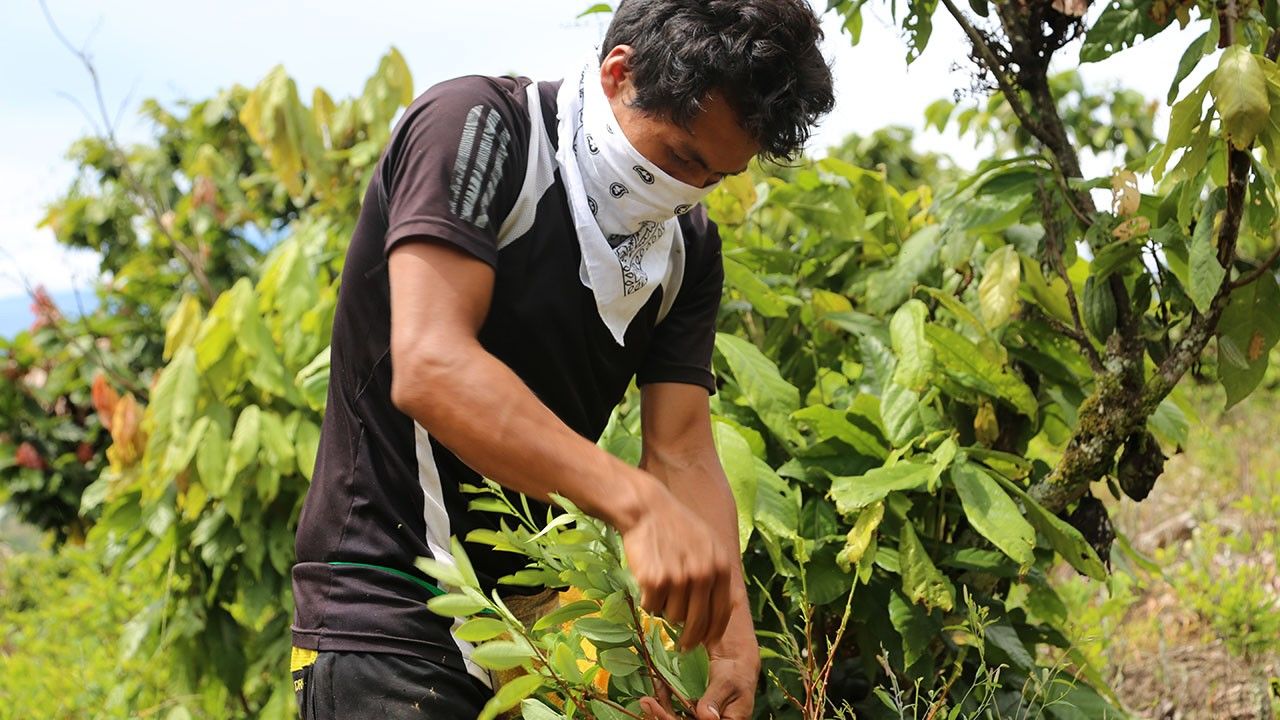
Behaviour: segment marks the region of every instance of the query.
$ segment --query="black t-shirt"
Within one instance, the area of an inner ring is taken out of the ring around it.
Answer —
[[[679,218],[685,262],[674,301],[663,306],[664,287],[656,291],[625,332],[625,345],[618,345],[599,316],[593,296],[580,279],[580,253],[563,187],[557,172],[538,201],[532,226],[499,247],[499,232],[524,188],[530,141],[526,78],[468,76],[438,84],[416,99],[398,123],[369,186],[346,258],[333,328],[330,385],[313,480],[303,506],[296,539],[294,645],[315,650],[378,651],[431,656],[456,665],[467,646],[450,635],[451,621],[428,612],[423,602],[430,596],[413,561],[447,553],[450,534],[463,539],[474,528],[497,528],[497,516],[468,509],[460,484],[478,484],[479,476],[391,402],[390,308],[387,263],[391,250],[401,242],[441,241],[450,243],[495,267],[496,276],[490,311],[478,336],[484,348],[510,367],[567,426],[596,441],[633,377],[640,383],[675,382],[696,384],[715,392],[710,364],[723,277],[718,234],[700,207]],[[519,556],[468,543],[467,551],[486,588],[524,565]],[[552,146],[556,139],[556,83],[538,83],[541,117]]]

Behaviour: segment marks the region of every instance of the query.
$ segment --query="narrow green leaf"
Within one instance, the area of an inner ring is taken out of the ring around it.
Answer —
[[[884,498],[889,492],[918,489],[938,477],[938,469],[934,464],[909,461],[901,461],[892,466],[876,468],[860,476],[833,476],[829,496],[836,501],[838,512],[849,514]]]
[[[902,305],[895,313],[890,322],[890,332],[891,344],[898,359],[893,376],[893,381],[915,391],[921,391],[925,388],[933,363],[934,351],[924,335],[924,328],[928,313],[928,309],[923,302],[912,298]]]
[[[509,631],[505,623],[497,619],[480,617],[476,617],[468,620],[456,628],[453,633],[456,637],[466,642],[477,643],[493,639]]]
[[[1205,42],[1211,33],[1206,32],[1188,45],[1181,58],[1167,96],[1167,104],[1173,105],[1177,97],[1180,84],[1191,72],[1206,54]]]
[[[452,593],[431,598],[426,603],[428,608],[437,614],[446,616],[459,617],[469,616],[486,609],[486,605],[482,602],[463,594]]]
[[[1226,275],[1226,270],[1219,262],[1217,256],[1217,248],[1214,242],[1216,220],[1221,209],[1221,192],[1214,192],[1207,200],[1198,219],[1189,251],[1190,285],[1188,292],[1196,307],[1202,313],[1207,312]]]
[[[1030,565],[1034,559],[1033,550],[1036,543],[1034,528],[1025,520],[1015,503],[983,469],[971,463],[965,462],[951,466],[950,476],[968,519],[975,529],[1022,566]]]
[[[797,410],[792,416],[797,420],[810,426],[819,442],[831,439],[836,439],[852,448],[861,455],[879,459],[887,457],[888,451],[878,437],[867,429],[852,422],[849,418],[847,412],[826,406],[816,405]]]
[[[730,425],[720,422],[713,422],[714,442],[733,495],[737,515],[740,547],[745,548],[754,528],[754,510],[756,502],[757,484],[756,458],[752,452],[747,440]]]
[[[1104,580],[1106,576],[1106,569],[1096,552],[1076,529],[1066,522],[1048,511],[1017,485],[998,475],[993,475],[995,479],[1009,491],[1022,501],[1026,519],[1048,540],[1051,547],[1078,571],[1096,580]]]
[[[782,377],[776,365],[761,353],[759,349],[747,340],[724,333],[717,333],[716,347],[728,364],[730,372],[748,404],[757,413],[768,428],[781,439],[793,445],[801,445],[803,441],[790,421],[791,414],[800,407],[799,391]]]
[[[626,647],[619,647],[600,651],[597,657],[600,665],[616,677],[624,677],[633,673],[645,665],[643,661],[633,649]]]
[[[909,519],[904,519],[899,541],[899,559],[903,592],[912,602],[922,604],[927,608],[938,608],[949,612],[954,606],[954,588],[933,563],[919,539],[912,524]]]
[[[533,651],[528,645],[507,640],[495,640],[475,647],[472,653],[472,660],[477,664],[487,669],[502,671],[511,669],[522,665],[533,657]],[[428,602],[429,607],[433,602],[452,596],[441,596]]]
[[[1037,417],[1038,403],[1035,396],[1024,382],[1005,366],[995,364],[986,358],[975,344],[949,328],[935,324],[928,324],[925,329],[926,335],[934,346],[939,364],[950,378],[962,386],[1007,402],[1017,411],[1030,418]]]
[[[541,676],[534,674],[525,674],[516,677],[499,686],[493,697],[486,703],[476,720],[492,720],[515,706],[532,694],[543,684]]]
[[[600,604],[590,600],[580,600],[560,607],[541,617],[534,623],[533,630],[540,631],[559,626],[600,610]]]

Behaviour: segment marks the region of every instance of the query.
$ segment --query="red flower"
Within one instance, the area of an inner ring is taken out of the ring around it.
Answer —
[[[94,448],[90,443],[81,441],[76,450],[76,456],[78,461],[83,465],[87,465],[94,457]]]

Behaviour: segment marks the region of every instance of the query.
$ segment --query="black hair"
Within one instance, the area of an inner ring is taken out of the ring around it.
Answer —
[[[740,119],[741,126],[761,145],[762,155],[771,160],[794,160],[800,153],[818,119],[834,107],[831,69],[817,46],[824,35],[817,17],[805,0],[623,0],[616,11],[603,41],[601,60],[619,44],[634,49],[628,63],[636,90],[632,106],[685,126],[702,110],[703,102],[712,91],[719,90]]]

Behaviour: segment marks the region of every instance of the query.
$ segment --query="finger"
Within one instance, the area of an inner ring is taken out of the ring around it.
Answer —
[[[661,707],[657,701],[651,697],[645,697],[640,700],[642,710],[647,718],[654,720],[676,720],[675,716]]]
[[[674,623],[685,623],[689,608],[689,594],[691,583],[687,582],[688,574],[682,569],[680,573],[680,580],[672,584],[666,598],[666,604],[663,615],[667,619]]]
[[[754,701],[750,694],[738,694],[720,706],[721,712],[719,716],[719,720],[749,720],[752,716]]]
[[[692,585],[690,591],[690,605],[686,623],[681,636],[681,645],[683,650],[688,651],[705,641],[710,624],[712,610],[711,606],[712,596],[715,591],[714,580],[714,575],[710,584],[703,582]]]
[[[669,601],[669,586],[661,582],[649,582],[642,585],[641,606],[651,614],[660,614]]]

